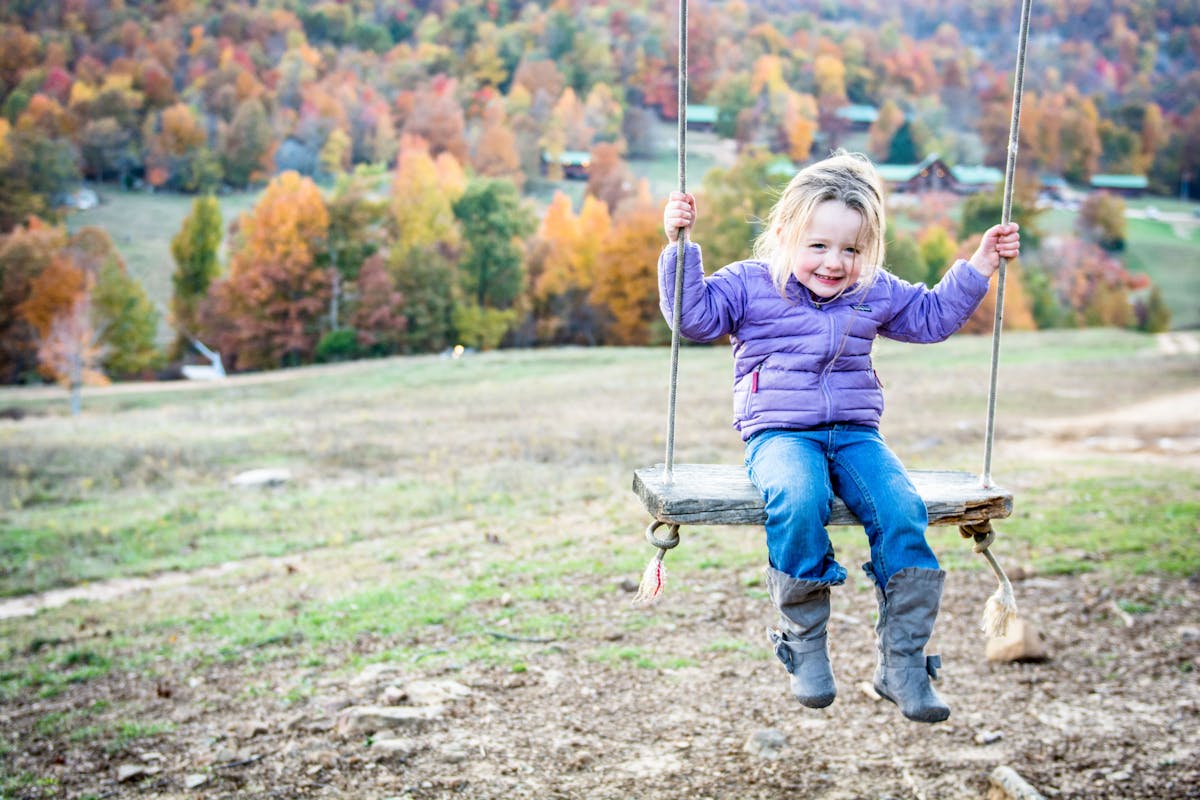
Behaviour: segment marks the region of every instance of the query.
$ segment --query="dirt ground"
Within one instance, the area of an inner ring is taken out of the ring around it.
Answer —
[[[951,571],[934,644],[945,665],[938,687],[953,709],[949,721],[931,726],[908,722],[891,705],[863,690],[873,670],[873,591],[859,578],[836,590],[830,640],[840,697],[828,710],[805,710],[790,699],[783,667],[768,657],[763,627],[772,621],[768,602],[745,592],[752,575],[714,571],[672,582],[663,601],[651,611],[633,607],[630,580],[611,579],[611,589],[584,615],[567,601],[548,600],[546,611],[588,619],[569,641],[507,639],[528,665],[524,672],[468,664],[425,670],[420,663],[375,665],[358,674],[334,678],[301,663],[274,663],[282,686],[307,672],[319,687],[314,695],[287,706],[269,694],[247,701],[245,665],[213,665],[166,682],[113,673],[50,698],[0,706],[0,726],[21,733],[21,748],[8,756],[12,770],[57,778],[57,789],[20,789],[14,797],[265,798],[975,798],[987,797],[992,769],[1008,765],[1047,798],[1200,798],[1200,577],[1047,576],[1011,566],[1022,617],[1042,633],[1048,658],[1034,663],[989,663],[978,628],[979,612],[996,585],[987,572]],[[1132,407],[1099,417],[1041,421],[1022,433],[1048,455],[1095,449],[1197,469],[1200,391],[1169,398],[1170,416]],[[172,734],[119,752],[39,732],[38,719],[99,702],[141,708],[143,717],[170,721]],[[600,642],[679,659],[680,669],[646,668],[583,657]],[[106,635],[102,599],[79,625],[78,639]],[[190,583],[173,577],[173,591],[220,591],[209,572]],[[319,569],[317,555],[286,559],[289,570]],[[286,568],[283,560],[261,560],[255,569],[272,576]],[[639,628],[629,622],[650,613],[670,624]],[[431,636],[430,653],[454,647]],[[363,639],[354,646],[367,654],[380,644]],[[720,647],[719,642],[752,642],[758,648]]]

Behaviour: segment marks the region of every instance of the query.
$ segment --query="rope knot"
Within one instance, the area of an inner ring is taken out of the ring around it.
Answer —
[[[989,519],[976,523],[967,523],[958,527],[963,538],[971,538],[976,542],[972,550],[976,553],[981,554],[993,544],[996,536]]]

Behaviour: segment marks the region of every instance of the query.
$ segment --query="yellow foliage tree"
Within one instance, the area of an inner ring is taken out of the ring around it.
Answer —
[[[396,231],[395,248],[402,253],[414,253],[424,248],[457,247],[460,241],[459,227],[452,208],[454,200],[461,195],[461,185],[465,185],[460,168],[453,159],[445,154],[436,162],[430,155],[428,145],[418,137],[406,135],[401,138],[397,164],[392,183],[392,220]],[[455,167],[457,167],[457,185],[447,185],[447,181],[456,182]]]
[[[635,201],[623,207],[599,251],[595,278],[591,295],[593,303],[606,309],[612,320],[605,341],[617,344],[632,345],[649,344],[655,340],[655,330],[663,328],[658,303],[657,278],[657,259],[663,244],[660,209],[650,194],[648,182],[642,179]]]

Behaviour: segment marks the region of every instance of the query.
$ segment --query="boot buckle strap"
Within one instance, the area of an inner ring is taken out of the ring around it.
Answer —
[[[926,657],[925,666],[927,672],[931,679],[937,680],[938,678],[937,670],[942,669],[942,664],[940,655],[930,655]]]
[[[826,645],[826,636],[823,634],[812,639],[804,640],[792,639],[787,633],[775,628],[767,628],[768,637],[774,647],[775,656],[783,663],[788,674],[793,674],[798,666],[802,656],[806,654],[824,650]]]

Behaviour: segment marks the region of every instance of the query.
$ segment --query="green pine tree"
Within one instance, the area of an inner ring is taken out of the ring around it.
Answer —
[[[108,375],[115,377],[134,377],[161,366],[164,356],[155,344],[159,315],[140,283],[129,275],[118,257],[112,256],[105,260],[99,271],[92,299],[99,334],[99,340],[104,349],[103,368]]]
[[[209,287],[220,273],[218,250],[222,237],[222,221],[219,203],[214,196],[202,196],[193,200],[192,209],[171,243],[172,255],[176,263],[176,269],[172,276],[173,290],[171,310],[177,333],[175,348],[177,357],[186,349],[188,338],[196,327],[196,316],[199,303],[207,295]]]

